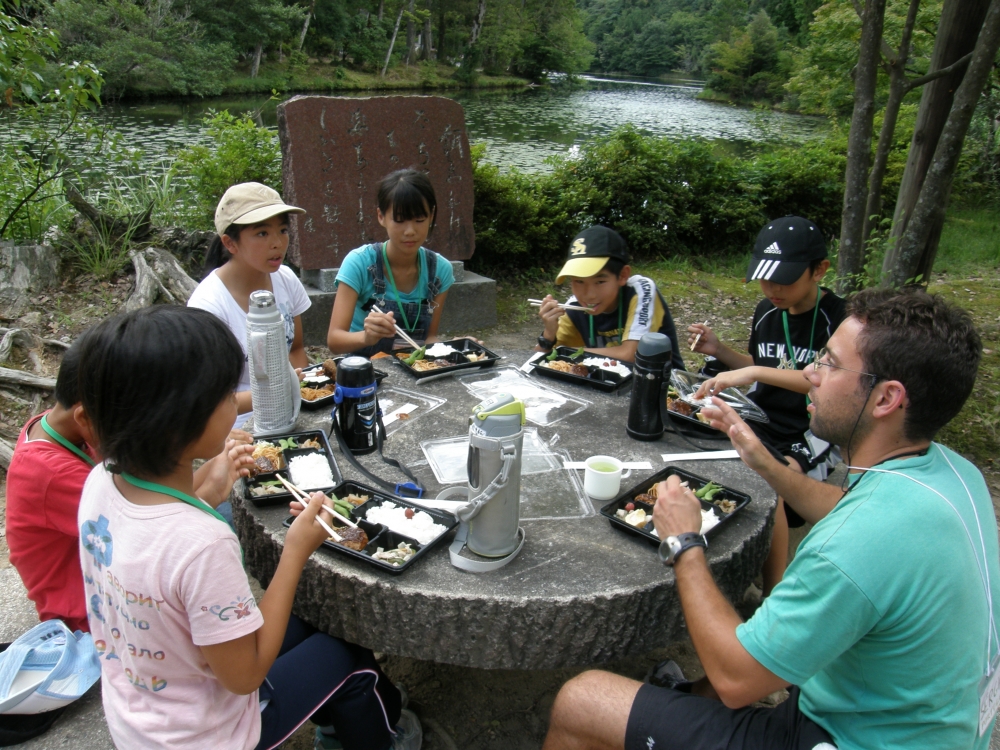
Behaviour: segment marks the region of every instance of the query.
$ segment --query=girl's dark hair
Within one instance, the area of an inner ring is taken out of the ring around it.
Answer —
[[[202,275],[202,279],[206,278],[212,271],[222,266],[231,259],[232,256],[223,244],[221,236],[216,234],[212,240],[206,253]],[[224,233],[235,241],[239,240],[240,233],[245,225],[230,224]]]
[[[244,353],[232,332],[215,315],[200,309],[167,305],[159,305],[134,312],[116,315],[93,327],[79,363],[80,398],[93,426],[100,449],[114,472],[126,472],[146,478],[161,477],[175,469],[184,450],[202,435],[211,415],[224,399],[236,389],[244,364]]]
[[[399,222],[427,217],[431,219],[429,233],[433,230],[436,220],[436,198],[431,181],[425,173],[414,169],[403,169],[389,174],[379,182],[377,196],[378,207],[384,216],[392,208],[394,221]]]
[[[79,383],[80,362],[84,350],[93,329],[89,329],[76,339],[64,355],[58,372],[55,389],[55,397],[58,403],[65,409],[70,409],[81,401]]]

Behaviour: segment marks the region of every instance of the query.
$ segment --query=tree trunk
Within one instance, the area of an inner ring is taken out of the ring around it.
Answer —
[[[484,23],[486,11],[486,0],[479,0],[477,13],[473,21],[470,37],[469,47],[474,46],[478,41]]]
[[[422,36],[423,44],[421,54],[421,60],[432,60],[435,58],[432,47],[432,5],[431,0],[427,1],[427,14],[424,20]]]
[[[300,51],[302,50],[311,19],[315,12],[316,0],[312,0],[309,12],[308,13],[305,18],[297,49]]]
[[[414,21],[413,15],[415,8],[415,0],[409,0],[408,7],[408,13],[406,34],[407,52],[405,60],[405,64],[408,66],[415,62],[416,34],[416,27]]]
[[[438,57],[443,59],[446,55],[446,51],[444,47],[446,27],[446,18],[445,3],[440,1],[439,2],[439,21],[437,37],[438,41]]]
[[[895,209],[890,237],[891,242],[883,265],[883,275],[888,274],[898,263],[899,240],[905,232],[908,221],[915,206],[939,139],[952,106],[954,93],[963,79],[965,66],[961,65],[924,87],[912,139]],[[939,23],[929,70],[936,71],[951,66],[973,50],[989,5],[989,0],[964,0],[945,3]]]
[[[854,107],[849,135],[838,265],[838,285],[841,292],[850,291],[859,287],[859,277],[864,265],[862,234],[868,191],[868,174],[875,107],[875,100],[879,55],[882,37],[886,0],[867,0],[865,5],[858,63],[855,69]]]
[[[256,78],[258,74],[262,55],[263,46],[263,42],[259,42],[255,49],[251,71],[251,78]]]
[[[385,0],[379,0],[377,15],[377,20],[381,23],[383,19],[384,15]]]
[[[383,68],[381,72],[381,77],[384,78],[389,64],[396,39],[404,10],[405,6],[400,8],[395,25]]]
[[[973,56],[960,85],[954,94],[954,99],[910,219],[896,249],[896,263],[888,270],[887,285],[896,287],[911,283],[926,284],[933,264],[955,171],[967,131],[977,104],[991,72],[1000,44],[1000,0],[992,0],[973,52]]]
[[[892,144],[900,108],[903,98],[911,89],[906,78],[906,67],[912,35],[920,0],[911,0],[899,47],[892,59],[885,60],[890,79],[889,95],[883,113],[883,122],[870,175],[867,204],[863,220],[862,239],[863,247],[867,248],[867,243],[871,238],[874,222],[879,220],[882,210],[882,186],[888,157]]]

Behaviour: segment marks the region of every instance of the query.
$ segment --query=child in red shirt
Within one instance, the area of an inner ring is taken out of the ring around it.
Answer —
[[[72,630],[89,631],[79,552],[79,531],[77,515],[82,489],[93,465],[101,460],[92,437],[76,416],[82,409],[78,388],[79,364],[88,336],[85,332],[65,354],[58,374],[55,391],[56,405],[49,411],[30,420],[20,434],[7,475],[6,531],[11,563],[17,570],[37,611],[40,620],[60,619]],[[226,500],[233,482],[252,463],[250,437],[243,432],[240,439],[227,441],[226,450],[215,459],[206,463],[194,476],[199,496],[214,506]]]

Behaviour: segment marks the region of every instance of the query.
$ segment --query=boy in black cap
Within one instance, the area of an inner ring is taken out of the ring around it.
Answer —
[[[667,306],[653,281],[643,276],[631,274],[626,242],[618,233],[606,227],[598,225],[584,230],[576,236],[571,244],[567,260],[556,278],[557,285],[570,280],[573,293],[567,303],[589,308],[590,312],[563,309],[551,295],[545,297],[539,310],[545,328],[538,340],[537,351],[549,351],[555,346],[586,347],[587,351],[619,360],[634,361],[639,340],[645,333],[658,332],[668,335],[672,344],[672,367],[684,369],[674,324]]]
[[[755,307],[747,355],[722,344],[710,328],[698,323],[687,328],[694,351],[714,357],[730,369],[705,382],[696,397],[704,397],[730,386],[755,384],[749,395],[771,419],[768,424],[752,423],[759,437],[787,460],[791,467],[822,481],[841,458],[833,448],[810,433],[806,394],[810,386],[801,371],[814,360],[844,318],[845,301],[819,284],[829,267],[824,237],[811,221],[791,215],[768,223],[758,235],[745,281],[758,280],[765,298]],[[788,526],[802,526],[804,520],[779,497],[771,549],[764,567],[764,594],[768,593],[782,578],[787,562]]]

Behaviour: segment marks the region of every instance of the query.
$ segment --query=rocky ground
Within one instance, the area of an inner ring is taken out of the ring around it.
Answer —
[[[390,676],[408,686],[412,704],[425,723],[427,750],[538,750],[545,735],[548,713],[560,685],[583,668],[530,672],[477,670],[386,656],[383,663]],[[934,288],[970,308],[984,336],[987,353],[972,403],[942,437],[946,443],[971,456],[985,472],[997,506],[1000,502],[1000,474],[992,462],[998,451],[996,427],[1000,421],[1000,394],[995,381],[1000,320],[999,282],[980,278],[958,279],[939,278]],[[732,275],[653,267],[641,271],[657,279],[680,329],[691,323],[708,321],[727,341],[744,342],[758,291],[735,280]],[[21,327],[40,337],[69,341],[90,325],[119,309],[132,288],[128,275],[106,282],[78,276],[65,279],[59,288],[37,298],[15,318],[0,318],[0,327]],[[536,338],[540,326],[523,299],[540,294],[538,283],[502,282],[499,287],[501,324],[492,330],[469,332],[497,347],[522,347]],[[2,517],[5,494],[4,472],[0,470],[0,632],[7,640],[29,624],[34,613],[9,565]],[[13,443],[22,424],[33,414],[51,405],[51,399],[29,389],[0,385],[0,437]],[[700,675],[700,666],[690,643],[684,642],[628,661],[601,666],[640,680],[651,665],[669,656],[678,660],[690,676]],[[25,351],[14,346],[8,361],[0,364],[54,378],[61,353],[52,347],[39,348],[34,359]],[[83,744],[73,741],[74,729],[56,727],[49,736],[49,745],[43,737],[31,747],[112,747],[98,727],[93,727],[96,738]],[[301,750],[312,747],[312,725],[307,723],[285,746]],[[99,706],[94,702],[88,712],[61,721],[100,723]],[[752,590],[742,606],[748,613],[756,602]],[[310,350],[318,359],[326,353],[321,349]]]

